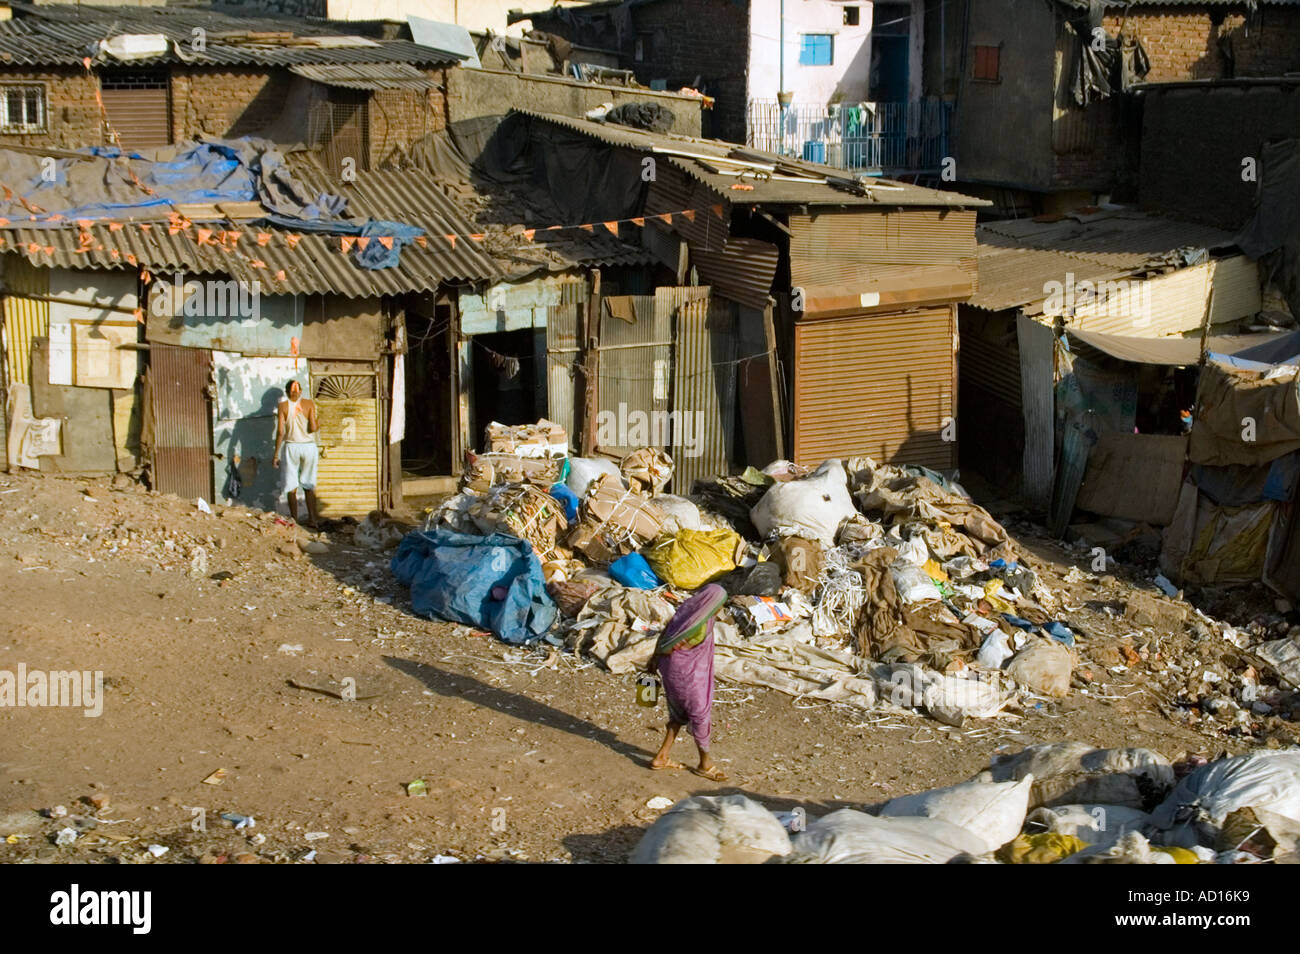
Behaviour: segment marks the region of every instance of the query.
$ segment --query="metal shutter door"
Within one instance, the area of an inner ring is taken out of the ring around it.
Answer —
[[[103,88],[102,95],[105,109],[111,126],[118,133],[123,149],[134,150],[163,146],[170,144],[169,97],[167,86],[157,88]]]
[[[909,312],[802,321],[795,324],[794,460],[801,465],[815,466],[828,458],[867,455],[879,462],[918,464],[937,469],[954,467],[955,441],[945,441],[941,432],[953,413],[955,327],[952,307]]]
[[[213,476],[211,440],[212,412],[208,395],[212,374],[212,359],[210,350],[169,346],[153,343],[151,347],[149,371],[151,385],[154,432],[152,453],[154,486],[160,493],[172,493],[183,498],[213,500]]]
[[[353,399],[328,399],[317,397],[319,430],[316,436],[321,449],[316,489],[321,515],[326,516],[362,516],[379,507],[380,451],[377,399],[373,397]]]

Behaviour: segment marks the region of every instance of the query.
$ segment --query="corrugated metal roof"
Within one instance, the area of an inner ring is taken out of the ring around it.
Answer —
[[[1231,244],[1231,234],[1211,227],[1123,210],[1089,217],[1068,217],[1047,223],[1028,219],[991,222],[977,228],[979,285],[969,304],[991,311],[1017,307],[1041,300],[1048,296],[1047,283],[1065,282],[1070,274],[1075,282],[1112,280],[1137,274],[1175,259],[1176,249],[1213,249]]]
[[[1104,6],[1109,7],[1145,8],[1150,7],[1179,6],[1228,6],[1243,7],[1253,3],[1263,6],[1300,6],[1300,0],[1104,0]],[[1087,10],[1091,0],[1057,0],[1062,4],[1076,9]]]
[[[91,225],[92,249],[81,253],[79,230],[72,228],[0,228],[5,250],[20,253],[34,265],[91,268],[124,268],[137,264],[155,270],[178,268],[188,272],[228,274],[239,281],[257,281],[266,294],[335,292],[351,298],[435,290],[442,281],[494,279],[502,274],[501,266],[470,235],[476,232],[430,174],[418,171],[358,173],[355,182],[342,182],[327,177],[309,160],[297,155],[289,163],[304,184],[316,192],[331,191],[348,197],[348,212],[353,218],[391,220],[417,225],[428,233],[424,247],[414,244],[403,249],[399,267],[379,270],[362,269],[342,249],[339,237],[243,223],[202,223],[173,233],[166,222]],[[454,244],[445,239],[449,233],[458,237]],[[214,232],[200,241],[203,229]],[[238,233],[227,237],[223,245],[222,232]],[[270,236],[260,245],[259,236]]]
[[[611,145],[662,155],[666,161],[709,187],[717,195],[729,201],[747,204],[907,206],[976,208],[991,205],[987,200],[868,176],[861,194],[831,185],[829,180],[854,181],[846,171],[727,142],[662,133],[652,133],[613,123],[601,123],[578,118],[525,110],[515,112],[588,136]],[[759,176],[736,173],[747,162]],[[764,167],[777,166],[776,173],[764,178]],[[750,188],[732,189],[737,185]]]
[[[13,4],[18,19],[0,22],[0,61],[12,65],[46,66],[53,65],[79,66],[98,41],[123,34],[164,34],[173,44],[168,53],[153,60],[134,60],[130,65],[154,63],[187,63],[205,65],[239,65],[288,66],[306,64],[388,63],[399,62],[430,66],[459,64],[461,57],[403,40],[376,40],[295,19],[245,15],[216,8],[53,5]],[[204,49],[194,49],[195,30],[203,30]]]
[[[1050,221],[1030,219],[1009,220],[986,223],[979,231],[979,241],[989,244],[1007,244],[997,238],[1010,239],[1014,246],[1052,250],[1062,254],[1120,268],[1137,268],[1182,248],[1211,249],[1232,244],[1232,233],[1209,226],[1179,221],[1129,210],[1105,210],[1092,215],[1075,214]]]
[[[426,90],[435,88],[436,84],[412,65],[405,63],[384,63],[380,64],[302,64],[289,67],[290,72],[329,86],[367,90],[388,90],[403,89]]]

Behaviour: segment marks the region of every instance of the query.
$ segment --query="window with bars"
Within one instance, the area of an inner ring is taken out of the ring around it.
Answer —
[[[46,128],[46,92],[44,86],[0,86],[0,132],[5,133],[18,134],[44,132]]]

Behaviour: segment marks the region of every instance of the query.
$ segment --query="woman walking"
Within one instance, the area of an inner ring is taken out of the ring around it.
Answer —
[[[713,781],[726,781],[726,776],[713,762],[710,752],[712,725],[711,713],[714,687],[714,618],[728,599],[728,593],[718,584],[708,584],[682,603],[660,636],[648,668],[651,673],[657,670],[662,681],[669,717],[665,738],[650,767],[655,770],[684,768],[683,764],[670,758],[671,749],[681,728],[688,725],[699,751],[699,766],[691,771]]]

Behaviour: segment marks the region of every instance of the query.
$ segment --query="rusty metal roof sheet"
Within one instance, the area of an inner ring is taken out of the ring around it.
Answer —
[[[711,189],[717,195],[729,201],[746,204],[864,206],[906,206],[971,208],[989,206],[990,202],[954,192],[936,190],[869,176],[861,180],[861,192],[835,186],[833,180],[847,185],[855,181],[850,172],[723,141],[644,131],[626,126],[527,110],[514,112],[579,133],[608,144],[659,155]]]
[[[1180,265],[1179,249],[1212,249],[1231,245],[1231,234],[1211,227],[1125,210],[1109,210],[1096,215],[1063,217],[1049,222],[1027,219],[990,222],[977,228],[979,285],[969,304],[989,311],[1023,306],[1046,299],[1050,282],[1065,282],[1072,274],[1074,282],[1111,280]]]
[[[290,72],[325,85],[345,88],[367,90],[390,90],[403,89],[426,90],[434,88],[438,85],[416,68],[408,63],[383,63],[379,64],[302,64],[289,67]]]
[[[171,50],[153,60],[135,60],[126,65],[147,65],[151,63],[185,63],[203,65],[235,65],[290,66],[304,64],[403,63],[430,66],[459,64],[461,56],[402,40],[379,40],[341,32],[332,26],[270,15],[246,16],[241,11],[210,7],[95,7],[69,4],[39,5],[12,3],[18,18],[0,23],[0,62],[11,65],[46,66],[56,65],[79,66],[98,41],[123,34],[162,34],[171,41]],[[203,30],[203,49],[195,46],[195,30]]]
[[[311,162],[298,157],[290,163],[307,186],[347,196],[349,214],[355,218],[399,221],[417,225],[427,232],[425,243],[405,247],[398,267],[378,270],[362,269],[343,251],[340,237],[241,222],[220,223],[218,213],[205,222],[193,217],[194,227],[173,231],[167,221],[94,224],[87,229],[92,246],[83,252],[79,230],[72,228],[0,228],[4,250],[24,255],[33,265],[108,269],[141,266],[155,270],[174,268],[189,272],[227,274],[240,281],[256,281],[267,294],[337,293],[351,298],[436,290],[441,282],[493,280],[504,271],[472,236],[474,229],[430,175],[419,171],[358,173],[355,181],[343,182],[326,177]],[[445,236],[456,235],[454,243]]]

